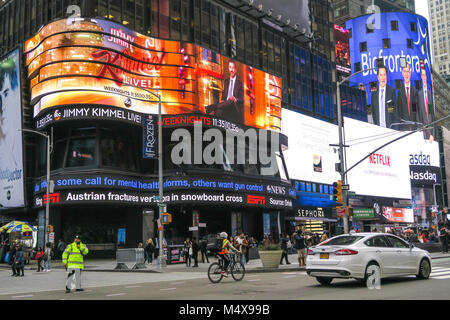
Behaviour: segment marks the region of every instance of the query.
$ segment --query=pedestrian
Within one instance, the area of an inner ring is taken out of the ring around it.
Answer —
[[[444,253],[448,253],[448,249],[449,233],[447,229],[443,226],[440,230],[440,234],[439,237],[441,241],[442,245],[442,252]]]
[[[184,241],[184,254],[186,263],[186,267],[190,267],[191,265],[192,244],[189,237]]]
[[[245,256],[248,250],[248,242],[245,237],[244,233],[243,232],[237,237],[236,237],[234,246],[240,251],[240,262],[241,262],[244,267],[246,263],[246,258]]]
[[[65,247],[65,244],[62,239],[59,239],[56,249],[57,249],[57,259],[62,259],[62,255],[64,251]]]
[[[245,234],[244,236],[247,241],[248,245],[245,251],[245,257],[246,263],[247,265],[249,261],[250,243],[249,239],[248,234]]]
[[[147,262],[150,264],[152,264],[153,260],[153,255],[155,248],[155,246],[152,239],[150,237],[147,241],[145,248],[145,255],[146,259],[145,262]]]
[[[50,272],[51,270],[51,262],[52,252],[51,243],[47,243],[47,244],[44,251],[43,264],[44,269],[42,270],[45,272]]]
[[[73,278],[75,278],[76,286],[76,291],[85,291],[81,287],[81,273],[84,268],[84,256],[88,254],[89,250],[81,241],[80,236],[76,235],[73,243],[69,244],[63,253],[62,262],[68,273],[66,284],[66,293],[70,293],[71,289],[71,283]]]
[[[327,240],[328,239],[326,234],[324,233],[323,233],[320,239],[320,243],[321,243]]]
[[[207,253],[207,242],[206,238],[205,238],[200,241],[200,249],[202,257],[202,263],[205,263],[205,257],[208,264],[209,262],[209,261]]]
[[[143,248],[143,244],[144,243],[140,242],[139,241],[137,249],[138,248]]]
[[[41,247],[38,247],[35,257],[35,258],[37,261],[37,272],[39,272],[44,269],[43,268],[44,252]]]
[[[199,246],[196,238],[194,236],[192,243],[192,256],[194,260],[194,265],[191,267],[198,267],[198,258]]]
[[[24,255],[22,245],[18,245],[14,260],[14,266],[16,270],[15,277],[19,276],[23,277],[24,275]]]
[[[16,269],[14,265],[14,261],[16,252],[16,247],[13,243],[10,247],[8,259],[8,263],[11,267],[13,274],[10,275],[12,276],[16,276]]]
[[[288,250],[287,246],[289,239],[287,235],[288,234],[281,234],[280,240],[281,246],[282,251],[283,249],[282,255],[280,261],[281,266],[283,264],[282,262],[283,258],[285,258],[286,264],[291,264],[288,260],[288,254],[287,250]]]
[[[295,246],[297,250],[298,254],[298,258],[299,266],[305,266],[306,264],[306,245],[305,238],[302,231],[301,230],[297,230],[295,237]]]

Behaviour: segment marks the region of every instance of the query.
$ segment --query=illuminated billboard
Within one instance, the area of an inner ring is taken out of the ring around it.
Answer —
[[[0,208],[24,207],[23,163],[22,140],[22,133],[20,130],[22,127],[22,119],[20,75],[20,53],[18,49],[0,59]]]
[[[351,73],[350,49],[349,46],[349,31],[343,28],[338,25],[334,25],[335,44],[336,64],[336,70],[344,73],[349,74]]]
[[[45,109],[72,105],[86,104],[95,106],[116,107],[141,113],[154,114],[158,113],[158,100],[155,94],[161,96],[163,114],[201,113],[226,119],[233,122],[264,129],[269,129],[279,131],[281,127],[281,79],[230,59],[214,52],[196,45],[174,41],[156,39],[142,35],[113,22],[99,19],[78,19],[74,21],[67,19],[54,22],[43,27],[39,33],[25,43],[26,60],[31,90],[31,102],[34,107],[35,118]]]
[[[345,27],[350,33],[351,73],[362,71],[351,78],[351,85],[356,86],[363,84],[368,95],[367,101],[370,106],[372,122],[383,127],[406,131],[434,122],[435,116],[432,89],[430,45],[428,22],[424,17],[410,13],[400,12],[387,12],[374,15],[365,15],[347,21]],[[385,67],[377,69],[377,61],[380,57],[383,61]],[[408,66],[402,69],[401,63],[402,57],[406,59]],[[426,131],[425,138],[433,134],[432,130]]]

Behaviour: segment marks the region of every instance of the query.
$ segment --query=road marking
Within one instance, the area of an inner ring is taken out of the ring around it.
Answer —
[[[179,284],[183,284],[186,282],[172,282],[174,283],[169,283],[173,285]]]
[[[439,267],[434,267],[432,268],[433,272],[435,270],[449,270],[449,268]]]
[[[450,274],[450,270],[446,270],[444,271],[433,272],[430,274],[431,276],[435,275]]]
[[[160,289],[160,291],[174,290],[176,290],[176,288],[167,288],[163,289]]]
[[[285,279],[290,278],[295,278],[296,276],[297,275],[293,275],[289,276],[286,276],[284,277]]]
[[[450,279],[450,275],[446,275],[446,276],[431,277],[434,279]]]
[[[31,297],[34,295],[23,295],[19,296],[12,296],[12,298],[20,298]]]
[[[259,281],[261,281],[261,279],[251,279],[253,280],[248,280],[248,282]]]
[[[137,285],[133,286],[128,286],[124,288],[138,288],[143,286]]]
[[[249,275],[246,277],[250,278],[254,277],[252,278],[256,277],[259,277],[259,275]]]
[[[125,293],[116,293],[118,294],[113,294],[105,295],[108,297],[114,296],[118,296],[125,295]]]

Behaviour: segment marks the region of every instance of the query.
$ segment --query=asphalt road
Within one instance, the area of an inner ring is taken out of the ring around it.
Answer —
[[[351,300],[416,300],[446,300],[450,299],[450,258],[433,259],[433,271],[429,280],[416,280],[415,276],[382,280],[380,289],[369,290],[354,280],[334,280],[330,286],[320,286],[315,279],[308,276],[302,271],[267,273],[257,273],[247,274],[242,281],[236,282],[230,277],[222,280],[218,285],[210,283],[206,274],[198,272],[183,273],[178,271],[164,274],[118,273],[96,272],[87,272],[83,273],[82,283],[85,291],[66,294],[64,290],[65,274],[64,270],[57,270],[47,273],[28,272],[23,278],[10,277],[8,269],[0,271],[0,300],[194,300],[198,301],[211,300]]]

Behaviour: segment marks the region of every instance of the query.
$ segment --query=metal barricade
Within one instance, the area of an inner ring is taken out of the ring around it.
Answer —
[[[117,265],[116,265],[115,269],[146,269],[145,260],[144,248],[128,248],[126,249],[116,249],[116,261]]]

